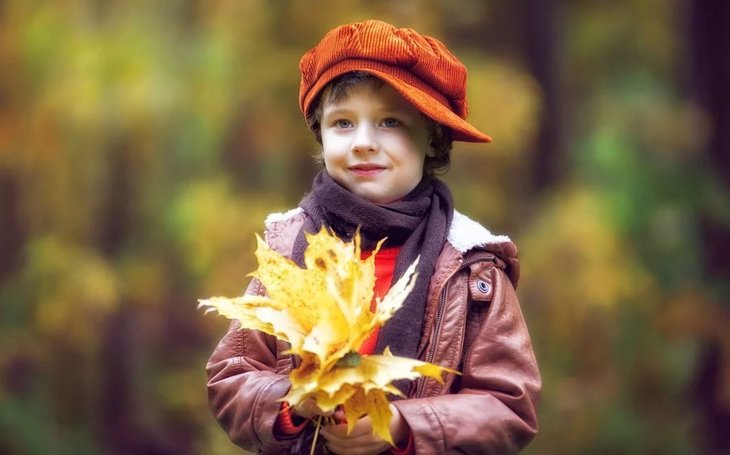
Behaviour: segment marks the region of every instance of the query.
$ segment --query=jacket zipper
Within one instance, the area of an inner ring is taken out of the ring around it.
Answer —
[[[476,257],[461,263],[460,266],[449,275],[440,294],[439,301],[439,306],[432,333],[432,342],[428,353],[426,357],[425,361],[429,363],[433,363],[436,349],[438,345],[438,336],[440,333],[440,327],[445,309],[446,292],[448,288],[451,278],[457,273],[465,268],[482,261],[494,261],[494,255]],[[416,390],[414,396],[416,398],[421,398],[427,377],[419,377],[416,381]]]

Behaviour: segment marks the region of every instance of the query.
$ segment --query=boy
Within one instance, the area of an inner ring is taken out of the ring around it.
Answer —
[[[359,227],[364,250],[372,250],[380,239],[388,237],[383,249],[376,257],[376,295],[382,296],[416,257],[420,257],[417,283],[400,310],[364,344],[361,354],[380,353],[388,345],[395,355],[417,358],[458,370],[460,375],[447,374],[443,384],[426,378],[397,384],[408,398],[391,402],[391,431],[397,448],[372,435],[369,417],[361,418],[349,436],[343,423],[324,426],[320,435],[331,453],[379,453],[390,450],[396,453],[513,453],[525,446],[537,432],[536,406],[541,383],[529,336],[514,290],[519,275],[515,245],[505,236],[494,236],[482,226],[455,211],[449,189],[433,175],[448,166],[452,140],[488,143],[491,139],[466,122],[466,69],[441,42],[408,29],[399,29],[377,20],[339,26],[301,59],[300,107],[322,148],[323,171],[318,174],[309,193],[297,209],[267,218],[266,240],[271,247],[302,265],[306,241],[303,232],[316,232],[324,224],[344,239],[350,239]],[[296,359],[282,353],[287,345],[259,332],[239,330],[235,321],[207,363],[209,402],[214,414],[236,444],[265,453],[295,453],[309,450],[305,441],[312,431],[309,418],[322,413],[310,400],[293,409],[278,401],[290,388],[287,375]],[[247,292],[265,292],[254,279]]]

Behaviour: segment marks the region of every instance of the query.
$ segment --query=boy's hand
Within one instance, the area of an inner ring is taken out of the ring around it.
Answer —
[[[366,416],[358,420],[351,433],[347,436],[347,424],[327,425],[322,428],[321,435],[327,440],[327,448],[332,452],[336,454],[361,455],[371,455],[380,453],[391,448],[389,443],[372,434],[372,426],[370,418]],[[390,430],[393,440],[396,445],[404,441],[408,434],[408,427],[397,409],[391,403],[390,407],[392,414],[390,425]]]
[[[318,416],[328,417],[332,415],[334,411],[323,412],[317,405],[313,398],[307,398],[294,407],[293,411],[297,415],[309,419],[313,417]]]

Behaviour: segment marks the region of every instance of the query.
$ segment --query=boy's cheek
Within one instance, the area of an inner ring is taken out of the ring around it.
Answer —
[[[324,153],[334,153],[335,151],[343,149],[345,146],[347,141],[344,138],[333,133],[327,134],[323,132],[322,139],[322,145]]]

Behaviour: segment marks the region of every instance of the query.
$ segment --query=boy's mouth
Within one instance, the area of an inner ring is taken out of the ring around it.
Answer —
[[[386,169],[385,167],[377,165],[371,164],[360,164],[358,165],[350,166],[349,169],[352,172],[357,175],[367,176],[374,175]]]

